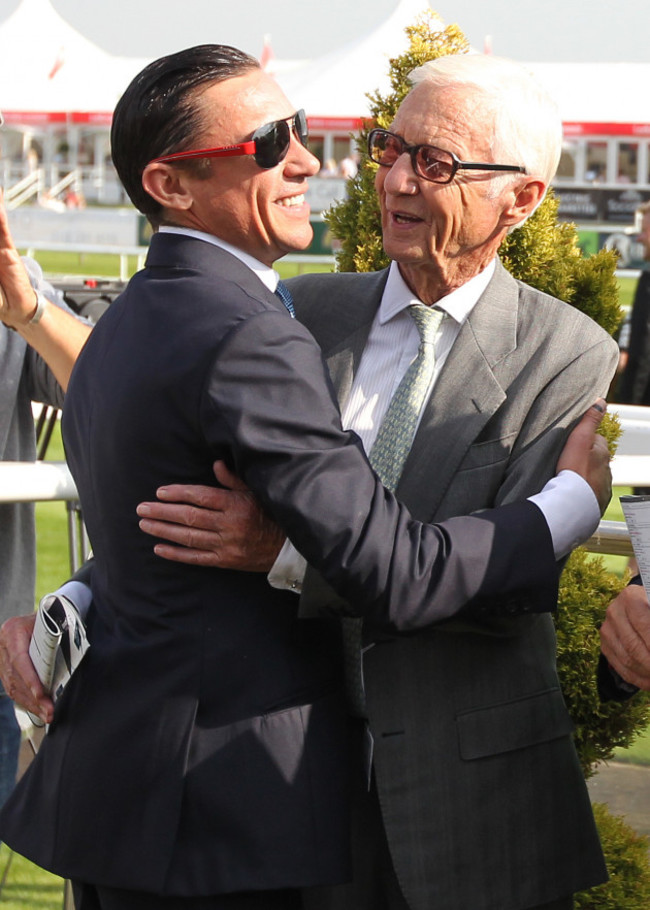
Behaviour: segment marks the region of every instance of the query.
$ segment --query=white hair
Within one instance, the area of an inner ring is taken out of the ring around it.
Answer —
[[[529,175],[541,178],[547,187],[556,172],[562,148],[562,123],[557,105],[544,88],[528,70],[513,61],[489,55],[471,54],[444,55],[411,71],[409,79],[414,88],[424,83],[439,88],[470,86],[483,95],[482,108],[485,112],[487,121],[492,123],[492,135],[490,141],[494,161],[498,163],[523,165]]]

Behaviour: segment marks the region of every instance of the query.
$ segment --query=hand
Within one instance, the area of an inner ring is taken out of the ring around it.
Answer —
[[[13,243],[9,228],[6,212],[0,196],[0,320],[10,327],[18,327],[25,326],[35,313],[37,304],[36,295],[20,257]]]
[[[156,493],[160,501],[141,503],[137,508],[140,528],[146,533],[175,544],[156,544],[153,552],[165,559],[188,564],[267,573],[273,565],[285,540],[284,532],[264,513],[254,496],[238,478],[228,470],[224,462],[216,461],[214,467],[215,477],[223,488],[177,484],[159,488]]]
[[[643,585],[628,585],[608,606],[605,620],[600,631],[602,651],[609,663],[625,681],[645,690],[650,690],[650,607]]]
[[[605,399],[598,399],[586,413],[570,434],[557,464],[557,474],[562,470],[572,470],[584,478],[591,487],[597,499],[602,516],[611,498],[612,480],[609,449],[606,440],[596,433],[606,410]]]
[[[35,617],[33,613],[23,616],[13,617],[6,621],[0,629],[0,676],[6,692],[19,706],[41,718],[45,724],[52,722],[55,707],[51,699],[45,692],[28,653]]]

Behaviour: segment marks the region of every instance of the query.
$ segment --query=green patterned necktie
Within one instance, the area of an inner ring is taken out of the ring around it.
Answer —
[[[414,438],[420,414],[430,386],[435,365],[435,337],[444,315],[440,309],[419,304],[409,305],[408,311],[417,326],[421,338],[417,356],[404,375],[389,404],[369,454],[370,463],[387,489],[395,491]],[[351,713],[360,717],[366,717],[365,698],[362,676],[361,648],[362,642],[362,620],[345,616],[342,620],[347,692]]]

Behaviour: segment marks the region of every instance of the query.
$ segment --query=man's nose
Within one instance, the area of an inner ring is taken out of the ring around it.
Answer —
[[[384,186],[387,192],[395,194],[405,193],[412,194],[419,189],[419,181],[417,176],[414,171],[410,155],[404,151],[387,171],[384,182]]]
[[[299,172],[309,176],[313,176],[317,174],[320,169],[320,162],[316,156],[311,153],[307,147],[302,144],[292,131],[290,141],[290,145],[285,164],[295,166]]]

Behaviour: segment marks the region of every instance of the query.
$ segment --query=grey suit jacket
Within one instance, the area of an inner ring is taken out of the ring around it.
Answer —
[[[365,637],[377,641],[365,654],[364,667],[370,725],[375,741],[374,766],[386,832],[397,875],[411,910],[517,910],[546,902],[604,881],[606,873],[586,789],[572,741],[572,722],[565,707],[556,671],[554,625],[549,615],[500,617],[483,622],[446,622],[416,635],[387,637],[366,624]],[[617,361],[617,346],[601,328],[574,308],[516,281],[499,265],[489,286],[463,326],[428,403],[396,493],[420,519],[435,520],[509,502],[538,491],[551,475],[569,429],[598,395],[605,395]],[[342,404],[347,398],[388,274],[383,273],[307,276],[291,282],[298,314],[321,344]],[[325,605],[328,593],[313,574],[307,578],[303,598],[306,612]]]

